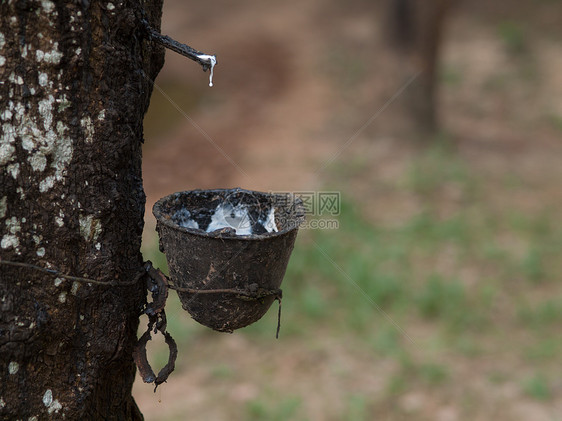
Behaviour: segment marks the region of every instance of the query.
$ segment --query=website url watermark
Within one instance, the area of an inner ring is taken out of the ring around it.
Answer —
[[[271,192],[279,197],[296,197],[301,199],[304,210],[305,221],[300,225],[300,229],[311,229],[330,230],[339,229],[339,221],[338,217],[341,211],[341,194],[337,191],[304,191],[282,192]]]

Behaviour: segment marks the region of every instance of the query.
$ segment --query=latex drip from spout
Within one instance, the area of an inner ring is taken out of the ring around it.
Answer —
[[[211,88],[213,85],[213,78],[214,66],[215,66],[217,62],[216,57],[215,55],[209,55],[203,54],[196,56],[200,59],[209,62],[210,66],[210,70],[209,85]]]

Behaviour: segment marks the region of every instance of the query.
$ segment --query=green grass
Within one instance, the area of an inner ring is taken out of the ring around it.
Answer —
[[[552,128],[562,132],[562,116],[552,113],[551,112],[548,116],[548,120]]]
[[[453,67],[449,65],[450,66],[445,66],[441,69],[440,76],[442,82],[454,88],[458,87],[462,85],[463,79],[463,75],[461,70],[457,68]]]
[[[551,298],[543,301],[528,303],[521,305],[519,309],[519,320],[530,328],[537,330],[547,327],[553,327],[562,323],[562,296]]]
[[[562,350],[562,339],[556,336],[554,337],[548,338],[535,343],[530,344],[525,348],[526,356],[529,360],[536,361],[542,361],[546,360],[553,359],[560,355],[560,351]]]
[[[230,366],[226,364],[222,364],[218,366],[217,366],[212,369],[211,374],[214,378],[221,380],[223,380],[231,378],[235,374],[235,370]]]
[[[289,419],[294,420],[302,420],[303,418],[299,416],[299,410],[302,404],[302,400],[300,397],[292,396],[281,398],[272,399],[267,397],[261,397],[261,396],[248,402],[246,406],[247,412],[247,421],[254,420],[284,421]]]
[[[423,381],[429,385],[438,385],[446,381],[449,375],[448,370],[444,365],[432,363],[421,365],[418,370]]]
[[[352,394],[347,397],[347,403],[345,412],[340,419],[354,421],[367,421],[373,418],[369,416],[369,405],[368,407],[369,398],[363,395],[357,394]]]
[[[509,21],[504,21],[498,27],[498,35],[503,43],[507,52],[512,55],[520,55],[526,53],[528,50],[528,40],[525,31],[521,25],[515,22]]]
[[[523,389],[526,394],[535,399],[543,401],[551,398],[552,394],[551,387],[548,380],[545,375],[541,373],[538,373],[533,376],[526,379],[523,383]]]
[[[407,175],[405,184],[407,188],[417,194],[421,197],[429,199],[435,199],[436,195],[443,194],[444,189],[459,191],[458,195],[461,200],[468,200],[472,199],[476,193],[475,189],[477,186],[478,179],[462,161],[455,158],[455,154],[451,147],[450,136],[446,133],[440,133],[434,140],[434,145],[412,163],[410,170]]]
[[[438,318],[458,321],[463,317],[465,312],[469,311],[466,300],[466,293],[463,286],[457,280],[446,281],[438,275],[432,275],[426,281],[417,299],[417,306],[422,316],[433,319]]]
[[[383,325],[377,329],[372,338],[371,343],[373,349],[379,354],[383,356],[392,356],[397,355],[400,351],[401,344],[400,337],[400,332],[393,326]]]

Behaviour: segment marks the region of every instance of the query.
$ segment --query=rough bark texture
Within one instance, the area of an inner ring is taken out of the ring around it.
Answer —
[[[66,1],[7,1],[0,3],[0,158],[0,251],[2,259],[29,263],[58,269],[64,273],[120,283],[130,282],[142,268],[140,249],[145,199],[142,186],[141,165],[142,120],[148,106],[152,85],[144,75],[154,79],[163,63],[163,51],[144,40],[139,22],[143,9],[152,26],[159,28],[162,0]],[[71,282],[29,269],[0,266],[0,419],[142,419],[131,395],[135,369],[131,355],[136,336],[139,312],[145,300],[144,282],[130,286],[110,287]]]

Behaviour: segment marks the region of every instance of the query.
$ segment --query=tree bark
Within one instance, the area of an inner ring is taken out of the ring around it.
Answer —
[[[63,273],[105,281],[113,281],[117,287],[73,282],[28,268],[0,266],[0,419],[40,420],[45,419],[143,419],[130,393],[136,370],[132,358],[140,312],[146,299],[144,282],[131,283],[143,268],[140,247],[145,202],[141,173],[142,120],[149,103],[153,80],[163,64],[164,50],[146,41],[139,21],[144,13],[151,26],[160,28],[162,0],[116,0],[112,3],[93,0],[57,1],[7,0],[0,4],[0,205],[0,255],[2,259],[58,269]]]

